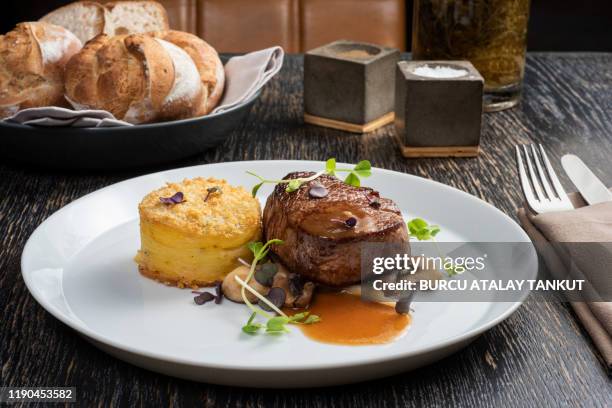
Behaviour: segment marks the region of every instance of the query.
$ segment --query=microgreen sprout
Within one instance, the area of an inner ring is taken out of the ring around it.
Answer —
[[[320,322],[322,320],[316,315],[311,314],[308,312],[304,312],[289,316],[277,316],[269,319],[265,325],[260,323],[255,322],[255,320],[257,313],[253,312],[245,325],[242,329],[246,334],[256,334],[260,330],[265,328],[266,333],[273,334],[281,334],[289,331],[286,326],[288,324],[312,324]]]
[[[261,329],[265,328],[266,333],[275,334],[281,334],[289,331],[286,324],[312,324],[320,321],[319,317],[315,315],[311,315],[307,312],[299,313],[290,317],[285,313],[271,301],[251,287],[248,283],[254,276],[258,262],[266,258],[272,245],[282,245],[284,241],[277,239],[272,239],[265,243],[259,242],[252,242],[248,244],[248,248],[253,252],[254,257],[247,276],[244,281],[237,276],[233,277],[241,286],[241,295],[244,302],[252,312],[248,321],[242,328],[243,332],[250,334],[255,334]],[[267,309],[277,314],[276,316],[259,307],[255,307],[249,300],[247,296],[247,291],[256,297],[267,306]],[[257,315],[261,316],[267,320],[265,325],[255,322]]]
[[[435,237],[440,231],[439,226],[435,225],[430,225],[424,220],[420,218],[414,218],[407,223],[408,228],[411,235],[415,237],[420,241],[424,241],[431,240],[435,239]]]
[[[242,331],[248,334],[254,334],[262,328],[263,328],[263,325],[259,323],[254,323],[254,319],[256,318],[257,314],[256,312],[253,312],[245,325],[242,327]]]
[[[407,226],[411,235],[418,239],[420,241],[427,241],[431,240],[435,245],[440,255],[441,259],[444,259],[444,257],[435,237],[440,231],[440,227],[437,225],[431,225],[421,218],[415,218],[407,222]],[[446,262],[442,265],[450,278],[458,273],[450,262]]]
[[[222,188],[218,186],[215,186],[207,188],[207,193],[204,199],[205,202],[208,201],[209,197],[213,194],[222,194]]]
[[[324,174],[335,176],[338,172],[348,173],[344,181],[347,184],[357,187],[361,185],[360,178],[368,178],[371,174],[371,163],[367,160],[363,160],[356,164],[352,169],[348,168],[337,168],[335,158],[331,158],[326,161],[325,170],[317,172],[311,176],[307,177],[292,179],[281,180],[271,179],[267,179],[251,171],[247,171],[247,174],[251,175],[259,179],[260,182],[252,188],[252,195],[255,197],[258,191],[263,184],[286,184],[285,191],[290,193],[296,191],[304,184],[314,180]]]

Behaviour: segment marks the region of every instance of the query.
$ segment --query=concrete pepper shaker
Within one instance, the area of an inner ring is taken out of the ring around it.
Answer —
[[[308,123],[358,133],[368,132],[392,122],[394,115],[394,96],[395,68],[400,55],[398,50],[377,45],[344,40],[340,40],[309,51],[304,56],[304,121]]]

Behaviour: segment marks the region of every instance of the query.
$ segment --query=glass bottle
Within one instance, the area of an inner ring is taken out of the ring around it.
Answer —
[[[520,98],[525,62],[527,27],[531,0],[414,0],[412,55],[414,60],[469,60],[485,79],[485,92],[484,105],[485,111],[497,111],[515,106]]]

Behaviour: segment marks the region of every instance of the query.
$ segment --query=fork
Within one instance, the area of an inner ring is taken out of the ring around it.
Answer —
[[[542,213],[567,210],[574,208],[567,194],[563,188],[552,166],[542,145],[528,145],[516,146],[516,159],[522,190],[528,205],[533,212],[537,213]],[[525,167],[523,160],[523,156],[527,166]]]

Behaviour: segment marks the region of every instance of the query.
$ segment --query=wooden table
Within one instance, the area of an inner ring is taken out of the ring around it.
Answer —
[[[222,146],[181,162],[136,171],[76,173],[0,165],[0,237],[0,294],[1,382],[3,386],[77,386],[78,399],[84,406],[136,404],[148,406],[186,405],[266,407],[322,406],[347,407],[456,405],[461,406],[600,406],[612,403],[612,384],[597,357],[596,350],[567,304],[529,303],[460,352],[428,367],[382,380],[333,388],[285,391],[242,389],[194,383],[163,376],[129,365],[102,353],[47,313],[30,297],[20,276],[20,256],[28,235],[49,215],[80,196],[120,180],[161,169],[197,164],[241,160],[282,159],[324,160],[334,155],[339,161],[352,162],[367,158],[376,166],[434,179],[476,195],[514,217],[521,200],[513,158],[513,146],[518,143],[538,142],[545,145],[557,170],[561,154],[572,152],[580,155],[609,186],[612,182],[612,54],[581,53],[577,54],[532,54],[528,59],[523,102],[517,109],[485,115],[481,155],[476,159],[403,159],[392,137],[392,126],[361,136],[302,124],[302,57],[289,55],[282,73],[270,83],[246,122]],[[563,176],[564,185],[571,191],[569,180]]]

